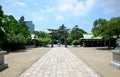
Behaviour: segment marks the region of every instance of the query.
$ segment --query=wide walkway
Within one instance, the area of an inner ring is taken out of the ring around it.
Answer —
[[[79,59],[74,55],[67,49],[63,47],[56,47],[54,48],[53,48],[41,58],[37,61],[29,68],[22,74],[18,77],[102,77],[99,75],[93,70],[88,66],[81,60]]]

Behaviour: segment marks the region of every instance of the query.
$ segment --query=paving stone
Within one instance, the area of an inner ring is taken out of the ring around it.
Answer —
[[[37,61],[22,74],[18,77],[102,77],[98,74],[80,59],[79,59],[74,55],[66,48],[62,47],[57,47],[53,48],[41,58]]]

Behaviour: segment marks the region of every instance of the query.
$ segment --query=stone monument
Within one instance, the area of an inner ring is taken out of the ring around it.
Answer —
[[[113,55],[112,62],[111,60],[110,64],[115,67],[120,69],[120,38],[116,40],[117,47],[113,50],[112,51]]]
[[[0,51],[0,71],[8,67],[8,64],[5,64],[4,59],[4,54],[7,52],[3,51]]]

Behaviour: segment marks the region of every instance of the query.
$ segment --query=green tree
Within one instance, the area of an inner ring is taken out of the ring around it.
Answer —
[[[5,37],[4,29],[2,23],[2,22],[4,15],[1,4],[0,7],[0,48],[2,43],[3,43],[4,35]]]
[[[94,36],[99,36],[103,37],[103,40],[108,41],[108,47],[114,46],[113,47],[115,46],[114,36],[115,37],[117,38],[115,39],[119,38],[120,32],[120,17],[115,17],[111,18],[108,22],[106,19],[99,18],[101,19],[95,20],[95,21],[93,25],[92,34],[93,32]]]
[[[80,39],[78,38],[82,38],[84,33],[85,34],[88,32],[86,32],[82,29],[79,28],[78,25],[75,25],[70,32],[68,38],[68,43],[71,44],[73,42],[71,41],[78,40]]]
[[[59,40],[57,41],[63,44],[64,44],[65,39],[65,35],[67,28],[63,23],[61,26],[60,25],[58,29],[59,31],[60,32],[56,33],[56,40]],[[68,36],[68,32],[66,35]],[[67,38],[67,37],[66,36],[66,38]]]
[[[0,48],[3,48],[1,49],[8,50],[6,51],[13,49],[11,50],[16,49],[23,48],[24,46],[27,42],[27,41],[30,37],[30,33],[26,27],[22,25],[24,25],[22,22],[23,21],[24,23],[24,17],[21,18],[21,22],[21,23],[17,21],[14,17],[15,16],[9,15],[4,15],[2,8],[2,6],[0,6]]]
[[[94,28],[93,26],[92,32],[94,35],[95,36],[102,36],[102,32],[103,32],[107,29],[105,28],[107,24],[107,20],[105,19],[100,18],[96,20],[95,20],[93,24]]]
[[[22,35],[23,33],[25,38],[29,38],[30,36],[30,30],[29,32],[28,28],[25,23],[25,19],[24,16],[21,16],[19,20],[20,25],[23,26],[24,29],[20,32],[22,32]]]
[[[72,42],[72,46],[73,44],[76,48],[76,45],[80,45],[80,40],[73,40]]]
[[[58,30],[64,31],[66,28],[63,23],[59,28]]]
[[[98,36],[102,37],[103,40],[108,41],[109,45],[108,43],[108,47],[110,47],[110,41],[113,37],[112,34],[114,33],[110,32],[111,30],[107,20],[105,19],[100,18],[96,20],[95,20],[93,25],[92,32],[94,35],[94,36]]]
[[[47,32],[41,31],[34,31],[31,33],[35,35],[36,38],[37,36],[36,42],[36,46],[47,46],[47,44],[51,43],[50,33],[49,35]]]
[[[4,15],[1,4],[0,7],[0,28],[2,25],[2,20]]]
[[[50,38],[50,34],[46,33],[48,32],[40,31],[33,31],[32,34],[35,34],[36,37],[41,38]]]
[[[6,50],[11,50],[12,48],[12,50],[16,49],[23,48],[25,44],[26,44],[29,37],[30,37],[29,34],[30,34],[26,29],[26,28],[19,23],[12,15],[4,15],[4,17],[2,21],[3,28],[5,33],[5,37],[3,38],[5,38],[3,43],[2,48]]]
[[[111,29],[110,33],[112,31],[114,37],[115,35],[118,39],[119,38],[120,32],[120,17],[113,17],[112,19],[111,17],[111,21],[110,19],[108,23],[110,29]]]
[[[24,16],[21,16],[19,20],[19,23],[26,28],[27,28],[26,23],[25,25],[25,20]]]

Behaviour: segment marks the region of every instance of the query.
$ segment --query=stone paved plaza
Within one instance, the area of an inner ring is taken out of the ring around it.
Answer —
[[[53,48],[41,58],[37,61],[31,66],[22,74],[18,77],[102,77],[98,74],[87,65],[81,60],[79,59],[74,55],[66,48],[62,47],[57,47]]]

